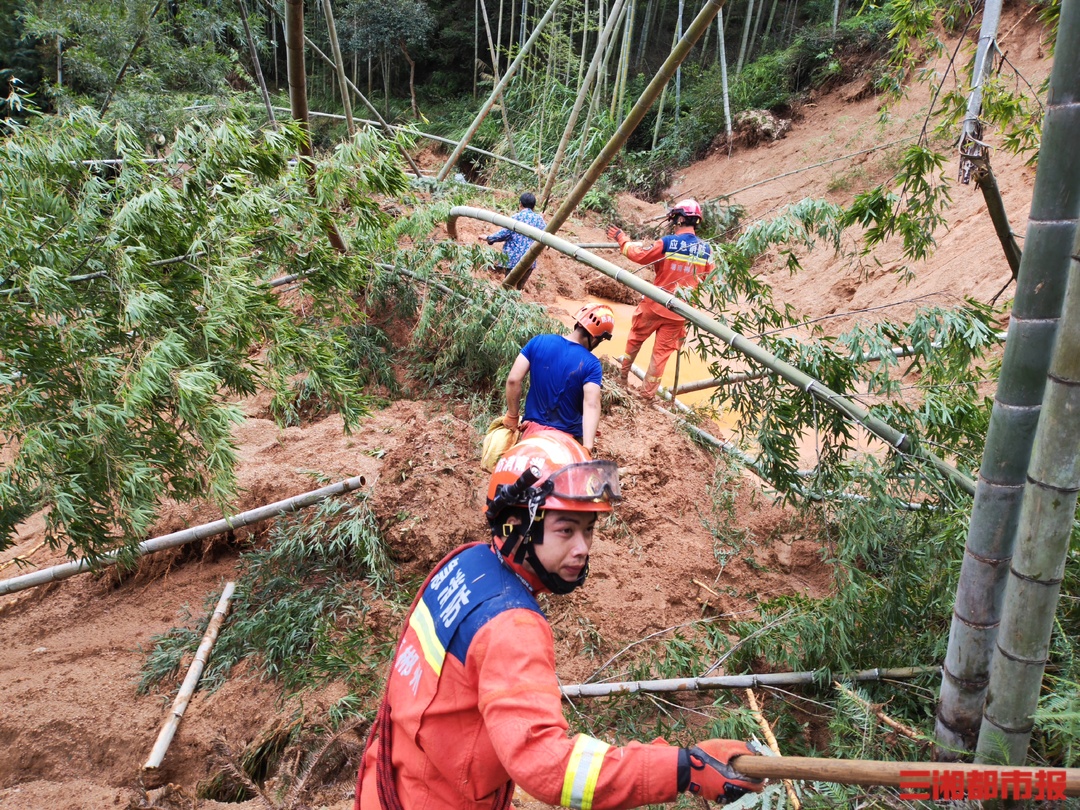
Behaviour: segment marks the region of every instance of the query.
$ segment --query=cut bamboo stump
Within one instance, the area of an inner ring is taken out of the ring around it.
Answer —
[[[198,649],[172,706],[170,716],[163,725],[147,761],[143,766],[144,770],[156,769],[160,766],[169,747],[195,689],[200,679],[211,650],[226,616],[235,588],[235,582],[231,581],[226,584]]]

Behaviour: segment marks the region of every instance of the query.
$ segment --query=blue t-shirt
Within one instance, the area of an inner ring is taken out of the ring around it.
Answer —
[[[546,334],[532,338],[520,352],[530,362],[530,386],[525,405],[524,418],[559,430],[576,437],[582,437],[583,386],[587,383],[602,384],[602,369],[600,361],[584,347],[560,335]]]

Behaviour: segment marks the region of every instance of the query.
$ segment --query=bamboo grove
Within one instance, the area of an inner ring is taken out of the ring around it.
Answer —
[[[675,0],[500,0],[304,3],[305,51],[292,44],[314,105],[348,121],[304,127],[273,115],[289,105],[284,5],[270,3],[8,2],[21,48],[3,68],[11,82],[0,146],[0,219],[9,247],[0,280],[0,436],[14,458],[0,473],[0,549],[27,515],[46,508],[49,540],[88,559],[143,540],[162,500],[209,496],[224,506],[235,493],[234,399],[266,387],[282,424],[333,409],[353,428],[370,406],[373,388],[396,395],[395,367],[490,417],[505,371],[528,335],[556,328],[539,309],[472,276],[489,254],[431,237],[454,203],[492,205],[493,198],[467,186],[409,180],[405,155],[428,133],[482,149],[452,155],[441,172],[502,188],[527,181],[558,199],[603,151],[698,10]],[[809,700],[828,702],[828,753],[918,759],[936,743],[938,756],[1076,766],[1080,688],[1075,456],[1075,422],[1078,175],[1076,101],[1078,3],[1034,7],[1059,45],[1050,83],[1020,93],[984,49],[940,102],[923,138],[894,150],[896,174],[844,205],[806,198],[753,223],[726,197],[706,203],[722,272],[702,283],[689,302],[904,433],[914,449],[867,455],[854,422],[772,374],[747,374],[747,359],[706,331],[697,334],[718,381],[710,407],[737,412],[739,444],[771,489],[821,520],[836,589],[828,598],[781,597],[764,601],[754,619],[682,628],[637,649],[622,666],[627,680],[700,675],[719,657],[729,671],[836,671],[945,664],[944,681],[932,667],[901,693],[872,683],[850,697],[813,684],[775,722],[801,753],[821,753],[798,732]],[[911,85],[924,58],[977,19],[972,9],[897,1],[859,10],[843,3],[737,0],[719,11],[600,177],[574,203],[611,216],[617,190],[657,199],[677,167],[730,139],[732,117],[746,109],[783,108],[797,93],[840,76],[852,50],[880,59],[875,84],[885,98]],[[889,239],[902,243],[906,272],[933,251],[950,192],[940,177],[954,157],[941,145],[955,135],[992,205],[979,121],[1039,167],[1029,229],[1020,249],[1006,222],[999,231],[1017,280],[1006,309],[975,300],[918,307],[913,318],[829,333],[775,302],[754,267],[770,251],[797,273],[807,251],[826,250],[857,263]],[[293,691],[353,669],[350,699],[333,708],[335,722],[366,709],[381,644],[344,607],[372,590],[398,607],[404,597],[365,501],[280,524],[278,549],[246,558],[237,608],[242,630],[222,634],[227,656],[213,679],[247,656]],[[707,521],[719,563],[745,543],[729,518],[739,462],[719,456]],[[576,723],[633,735],[661,721],[663,709],[611,702]],[[186,627],[161,639],[147,664],[144,689],[168,678],[198,635]],[[709,728],[724,737],[756,733],[752,716],[721,697]],[[919,730],[915,740],[877,731],[867,706],[890,698],[889,713]],[[979,482],[973,499],[923,460],[931,451]],[[304,292],[303,318],[273,292],[280,277]],[[408,325],[409,345],[398,347],[374,312]],[[288,615],[311,626],[310,638],[284,644]],[[797,444],[813,436],[816,464],[801,470]],[[374,130],[354,125],[353,102],[383,122]],[[1006,310],[1012,313],[1003,356],[994,322]],[[325,581],[336,589],[330,612],[316,610]],[[321,525],[335,526],[334,547],[316,548]],[[348,250],[327,243],[329,221]]]

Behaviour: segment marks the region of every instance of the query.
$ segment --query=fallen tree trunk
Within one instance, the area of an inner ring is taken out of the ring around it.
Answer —
[[[189,702],[200,679],[211,650],[226,616],[237,583],[231,581],[226,584],[198,649],[172,706],[170,716],[162,727],[154,746],[143,768],[154,769],[160,766],[169,747]]]
[[[304,508],[330,497],[351,492],[363,486],[366,482],[364,476],[358,476],[301,495],[279,501],[223,519],[142,542],[133,550],[136,557],[196,541]],[[92,561],[85,558],[0,581],[0,596],[70,577],[108,565],[116,564],[122,550],[113,550]]]

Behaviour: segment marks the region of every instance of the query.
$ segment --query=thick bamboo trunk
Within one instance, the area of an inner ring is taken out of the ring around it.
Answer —
[[[1038,424],[1048,368],[1069,270],[1069,256],[1080,211],[1080,152],[1074,147],[1080,134],[1080,13],[1080,2],[1063,4],[1026,239],[1017,280],[1017,292],[1007,334],[1006,347],[985,446],[956,595],[937,714],[938,758],[947,759],[976,747],[1001,613],[1002,600],[1019,520],[1033,438]]]
[[[336,27],[331,4],[331,0],[322,0],[322,7],[327,25],[327,33],[333,56],[334,66],[338,80],[338,84],[342,100],[347,129],[350,138],[355,134],[355,125],[353,121],[351,103],[349,96],[348,81],[345,70],[342,54],[337,36]]]
[[[202,640],[172,706],[170,715],[160,731],[154,746],[143,768],[147,770],[158,768],[161,764],[198,683],[227,613],[235,588],[235,582],[231,581],[226,583]]]
[[[253,68],[253,72],[257,80],[271,126],[276,126],[276,122],[271,101],[262,70],[257,50],[250,27],[245,0],[238,0],[238,5],[240,10],[242,22]]]
[[[1011,765],[1025,762],[1033,725],[1032,718],[1039,700],[1061,586],[1064,575],[1080,486],[1080,231],[1078,227],[1063,311],[1052,358],[1025,486],[1015,551],[1008,575],[996,651],[993,658],[977,749],[977,761],[998,761],[1004,740]]]
[[[524,44],[515,59],[511,64],[482,107],[453,152],[437,175],[437,180],[441,182],[445,180],[449,173],[480,126],[511,79],[515,74],[532,47],[555,14],[561,0],[553,0],[545,14],[537,24],[530,37]]]
[[[732,140],[732,119],[730,109],[730,101],[723,20],[722,10],[717,19],[719,55],[721,70],[722,99],[723,105],[726,138],[729,155],[731,150]]]
[[[612,137],[552,217],[546,229],[546,233],[556,233],[632,134],[686,56],[723,5],[724,0],[706,0],[701,10],[688,29],[686,34],[673,50]],[[543,248],[543,244],[538,242],[531,247],[504,280],[503,285],[509,288],[518,288],[526,271],[536,260]]]
[[[507,217],[480,209],[465,207],[453,207],[448,218],[448,234],[456,239],[456,219],[462,216],[480,219],[517,232],[576,259],[664,306],[701,329],[720,338],[741,354],[776,373],[827,406],[837,410],[901,452],[926,461],[943,476],[971,495],[974,491],[974,482],[954,467],[931,453],[916,448],[908,435],[890,426],[858,403],[843,396],[701,311],[685,303],[674,294],[642,280],[630,272],[546,231],[542,231]]]
[[[361,121],[369,125],[377,122],[389,139],[394,140],[393,128],[385,120],[377,109],[352,81],[346,80],[349,87],[374,116],[375,121]],[[333,61],[305,35],[304,41],[314,54],[331,67],[334,65]],[[411,156],[403,147],[399,145],[399,151],[406,160],[417,177],[422,177],[421,171]],[[276,8],[267,0],[261,0],[273,15],[278,15]],[[371,91],[371,62],[369,57],[368,64],[368,83],[369,95]]]
[[[309,192],[313,200],[317,197],[314,178],[314,154],[311,146],[304,50],[304,0],[286,0],[285,10],[287,61],[291,112],[294,119],[299,122],[304,135],[300,147],[300,164],[307,177]],[[347,253],[347,247],[335,224],[327,212],[316,211],[315,215],[322,225],[332,246],[339,252]]]
[[[359,489],[366,483],[364,477],[359,476],[297,496],[276,502],[206,524],[161,536],[141,543],[135,547],[132,556],[137,557],[221,534],[309,506],[331,497]],[[108,565],[115,564],[120,556],[120,550],[105,553],[92,561],[85,559],[70,562],[0,581],[0,595],[5,595],[52,582],[61,580]]]
[[[597,74],[613,30],[613,15],[603,29],[597,42],[596,48],[584,78],[580,86],[572,109],[555,154],[541,197],[541,208],[546,209],[550,194],[553,187],[582,108]],[[619,8],[626,0],[617,0],[617,4]]]

